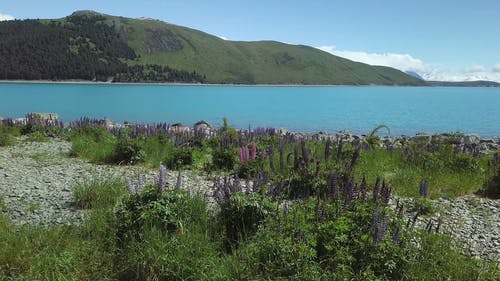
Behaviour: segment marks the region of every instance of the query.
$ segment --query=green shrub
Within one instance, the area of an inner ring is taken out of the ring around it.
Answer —
[[[115,214],[118,222],[117,231],[119,240],[122,242],[128,241],[132,238],[140,238],[143,232],[154,227],[167,233],[177,232],[182,233],[188,229],[205,228],[208,219],[207,214],[206,204],[201,197],[191,196],[188,192],[181,190],[166,190],[162,193],[156,186],[147,186],[141,193],[128,196],[116,207]]]
[[[436,207],[433,202],[432,200],[425,198],[414,198],[410,206],[408,207],[410,211],[417,213],[424,216],[431,215],[435,213],[436,211]]]
[[[214,243],[209,240],[207,236],[200,233],[194,233],[176,234],[165,236],[164,232],[155,228],[151,228],[144,232],[144,239],[140,240],[135,240],[127,245],[124,260],[121,265],[121,271],[117,280],[222,280],[233,280],[228,274],[222,263]]]
[[[5,146],[9,146],[15,144],[16,140],[16,137],[20,136],[20,133],[19,128],[0,124],[0,147]]]
[[[124,135],[119,136],[114,149],[113,153],[110,158],[110,162],[118,164],[131,164],[131,165],[139,163],[145,161],[146,156],[144,151],[138,141],[131,138],[126,134],[122,134]]]
[[[15,144],[16,140],[16,138],[12,135],[0,132],[0,147],[7,146],[9,146]]]
[[[33,142],[47,142],[49,139],[40,132],[39,131],[35,131],[35,132],[29,134],[26,140],[26,141]]]
[[[493,169],[493,176],[491,176],[489,180],[485,183],[483,191],[483,194],[488,197],[495,199],[500,199],[500,164],[497,164]]]
[[[85,158],[100,164],[109,163],[113,156],[117,139],[103,127],[98,127],[84,126],[80,128],[72,131],[69,133],[69,138],[71,142],[71,150],[70,155]]]
[[[168,169],[179,169],[183,167],[189,166],[193,164],[193,156],[192,152],[193,152],[191,148],[175,148],[172,153],[173,154],[169,155],[165,163]]]
[[[240,242],[245,240],[249,237],[254,234],[259,226],[269,214],[276,210],[275,206],[266,196],[255,193],[246,194],[242,192],[232,193],[228,201],[227,201],[220,206],[220,221],[224,227],[225,235],[225,241],[226,249],[230,250],[237,247]]]
[[[458,172],[471,172],[475,171],[479,168],[480,164],[478,159],[471,156],[472,155],[464,154],[460,153],[453,157],[450,164],[450,169],[451,169]]]
[[[114,179],[103,180],[99,179],[95,179],[88,181],[84,181],[78,184],[73,188],[74,200],[74,205],[79,208],[84,209],[100,208],[109,207],[113,207],[124,194],[126,193],[124,185],[121,181]]]
[[[256,177],[257,173],[261,170],[262,165],[262,161],[256,160],[251,160],[245,163],[238,163],[236,166],[236,171],[235,171],[238,177],[243,179]]]
[[[236,163],[236,155],[233,151],[229,149],[225,150],[219,148],[212,151],[212,164],[215,169],[222,170],[231,171],[235,165]]]
[[[420,233],[415,237],[419,242],[419,249],[413,249],[407,254],[408,263],[400,269],[403,277],[402,280],[428,281],[439,280],[455,280],[459,281],[476,280],[490,281],[499,280],[500,276],[500,271],[495,264],[486,262],[463,255],[456,248],[456,246],[448,236],[438,234]]]
[[[321,274],[321,269],[316,261],[316,252],[313,245],[309,245],[306,239],[298,239],[294,236],[283,235],[277,233],[275,228],[267,227],[258,232],[249,242],[243,245],[239,252],[243,264],[247,264],[247,267],[251,268],[251,273],[247,273],[251,279],[258,276],[263,280],[316,280]]]

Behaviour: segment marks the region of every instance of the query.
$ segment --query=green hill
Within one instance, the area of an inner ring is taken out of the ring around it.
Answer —
[[[56,57],[69,52],[73,56],[62,61],[79,60],[80,51],[92,59],[86,59],[99,66],[101,71],[86,70],[87,75],[79,77],[86,80],[141,81],[175,81],[221,83],[263,84],[331,84],[364,85],[372,84],[385,85],[423,85],[423,82],[400,71],[389,67],[373,66],[344,59],[308,46],[298,45],[291,45],[273,41],[244,42],[234,41],[227,41],[201,31],[149,19],[135,19],[105,15],[90,11],[80,11],[62,19],[37,21],[39,25],[59,30],[64,35],[58,44]],[[23,67],[24,60],[19,60],[9,63],[3,56],[7,53],[8,45],[0,43],[0,78],[6,79],[2,74],[2,70]],[[0,41],[6,42],[9,36],[20,35],[5,35],[2,31],[2,25],[19,25],[24,21],[0,22]],[[69,79],[60,75],[55,79]],[[33,38],[22,38],[28,41]]]

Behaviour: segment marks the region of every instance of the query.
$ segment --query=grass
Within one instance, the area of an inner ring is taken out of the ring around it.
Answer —
[[[102,208],[112,206],[114,206],[126,192],[122,180],[114,179],[89,179],[77,184],[73,188],[74,200],[74,204],[77,208],[84,209]]]
[[[15,226],[4,216],[0,216],[0,280],[306,280],[499,280],[500,270],[493,264],[462,255],[449,237],[402,228],[401,244],[392,243],[389,234],[403,225],[389,210],[388,233],[379,244],[374,243],[372,229],[375,201],[353,201],[352,205],[345,205],[343,200],[313,198],[287,201],[287,207],[263,193],[235,194],[224,204],[210,207],[203,196],[179,190],[158,191],[157,187],[147,186],[142,193],[130,195],[120,179],[89,179],[74,186],[74,207],[88,210],[89,218],[82,225],[41,227]],[[232,169],[222,171],[227,161],[237,159],[238,147],[221,148],[229,135],[234,138],[234,133],[194,142],[192,146],[176,147],[167,139],[156,137],[131,138],[112,134],[103,128],[84,128],[70,133],[73,154],[99,163],[125,164],[116,157],[140,157],[140,161],[133,163],[151,167],[164,163],[180,163],[177,168],[203,169],[216,174],[269,172],[272,183],[282,183],[291,178],[299,185],[306,184],[320,190],[325,188],[324,175],[336,170],[345,176],[356,149],[347,144],[339,154],[335,145],[328,160],[324,160],[325,142],[287,143],[284,148],[286,160],[282,169],[272,172],[268,157],[260,157],[247,163],[236,163]],[[445,145],[440,152],[434,153],[418,150],[409,157],[397,148],[392,155],[382,149],[361,150],[354,175],[357,182],[364,176],[371,187],[379,175],[401,196],[419,197],[419,183],[422,178],[428,180],[430,197],[453,197],[472,192],[483,185],[491,174],[487,164],[488,155],[478,159],[465,155],[455,155]],[[294,168],[293,151],[297,147],[298,156],[321,160],[318,172],[314,163],[308,167]],[[255,139],[258,152],[272,145],[277,152],[277,138],[267,136]],[[216,167],[211,158],[220,150],[227,154],[222,167]],[[424,198],[415,205],[429,214],[434,211],[428,200]],[[276,152],[273,156],[275,166],[279,168],[279,156]],[[182,162],[191,163],[183,167]]]
[[[20,129],[16,127],[9,126],[0,124],[0,147],[4,146],[8,146],[12,145],[16,143],[16,137],[20,136]]]
[[[127,35],[127,42],[140,56],[139,60],[128,62],[132,64],[160,64],[191,72],[195,71],[206,76],[209,83],[290,84],[389,84],[421,85],[422,82],[400,71],[386,67],[371,66],[341,58],[308,46],[292,45],[274,41],[244,42],[227,41],[200,31],[180,26],[154,21],[107,16],[107,23],[114,24],[117,28],[131,31]],[[182,45],[182,49],[174,51],[162,50],[164,44],[155,38],[154,33],[163,33],[163,37],[170,42],[178,42]],[[150,53],[151,47],[159,51]]]
[[[207,204],[202,197],[179,191],[169,191],[171,198],[182,198],[179,207],[168,206],[175,203],[161,203],[152,208],[165,207],[173,212],[173,218],[183,218],[185,224],[180,228],[166,231],[156,226],[128,230],[137,234],[125,241],[116,238],[121,218],[115,214],[124,200],[134,200],[138,197],[122,194],[116,197],[116,190],[125,190],[124,186],[112,181],[90,181],[75,188],[83,191],[75,199],[81,207],[90,208],[90,217],[80,226],[23,227],[12,225],[6,217],[0,217],[0,279],[6,280],[238,280],[341,280],[346,276],[360,280],[367,280],[362,276],[376,276],[371,271],[355,274],[329,270],[316,262],[314,244],[304,243],[277,234],[275,230],[275,217],[269,217],[256,233],[243,242],[239,248],[229,254],[222,245],[224,234],[218,224],[217,213],[209,212]],[[494,265],[463,256],[456,251],[448,238],[440,235],[420,235],[419,249],[409,244],[401,254],[410,260],[400,269],[403,280],[497,280],[500,273]],[[283,232],[288,228],[299,229],[307,224],[315,216],[307,212],[298,214],[298,223],[288,224],[283,220]],[[314,210],[315,198],[309,208],[298,205],[298,210]],[[306,239],[316,231],[312,228],[305,233]],[[366,248],[379,256],[383,251]],[[338,240],[340,248],[348,240]],[[378,280],[390,280],[378,274]],[[145,194],[145,198],[152,196]]]
[[[360,179],[364,176],[368,179],[374,179],[378,176],[387,181],[394,189],[397,194],[408,197],[418,197],[420,180],[425,179],[429,181],[429,197],[434,198],[445,197],[452,198],[469,194],[478,190],[482,187],[488,178],[487,171],[488,170],[487,161],[488,155],[478,160],[479,165],[474,169],[463,171],[450,169],[447,167],[425,169],[414,165],[405,163],[401,150],[395,150],[392,157],[386,150],[378,149],[362,153],[360,157],[359,164],[357,168],[357,178]]]
[[[401,149],[395,149],[391,155],[385,149],[377,148],[361,152],[356,169],[356,179],[359,183],[364,176],[369,180],[369,184],[373,184],[378,176],[389,184],[398,195],[410,197],[419,197],[419,183],[423,178],[429,182],[429,198],[437,198],[441,197],[452,198],[472,193],[482,188],[490,177],[488,162],[490,155],[484,155],[480,158],[476,159],[468,155],[462,154],[455,155],[449,146],[443,145],[442,151],[434,153],[429,153],[418,147],[414,147],[414,155],[407,159]],[[160,162],[166,163],[169,169],[185,169],[206,170],[214,160],[212,160],[218,144],[212,140],[206,140],[193,147],[181,148],[174,146],[169,139],[161,137],[145,137],[123,141],[123,137],[117,136],[100,129],[89,131],[72,135],[72,154],[100,164],[124,164],[137,163],[150,168],[156,168]],[[307,148],[314,159],[321,159],[321,169],[328,170],[334,168],[336,155],[331,156],[328,161],[324,161],[325,142],[306,142]],[[277,138],[263,138],[257,145],[259,150],[264,150],[269,146],[276,146]],[[255,167],[263,167],[267,172],[271,169],[268,160],[259,160]],[[354,150],[350,145],[344,145],[343,157],[351,157]],[[286,144],[284,157],[288,159],[296,144]],[[275,147],[274,160],[275,166],[279,166],[279,156]],[[177,165],[181,158],[185,161],[185,156],[189,156],[188,165]],[[290,169],[290,163],[286,163],[284,170],[276,172],[280,174],[287,173]],[[237,157],[237,150],[231,150],[232,157]],[[235,169],[247,169],[238,165]],[[124,150],[129,152],[119,154]]]

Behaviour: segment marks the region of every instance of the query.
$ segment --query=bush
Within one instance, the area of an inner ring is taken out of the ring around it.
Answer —
[[[123,242],[130,241],[130,239],[140,239],[143,233],[149,229],[155,228],[166,233],[183,233],[188,229],[195,229],[205,227],[208,219],[207,214],[206,204],[201,197],[192,197],[188,192],[181,190],[166,190],[162,193],[156,186],[147,186],[141,193],[128,196],[116,207],[115,214],[118,224],[117,230],[119,241]]]
[[[254,234],[259,226],[269,214],[276,210],[275,206],[266,196],[255,193],[246,194],[242,192],[232,193],[228,201],[227,201],[220,206],[220,219],[224,227],[225,235],[225,244],[228,251],[237,247],[240,242],[245,240],[249,237]]]
[[[236,171],[235,171],[238,177],[243,179],[255,177],[259,171],[260,171],[262,166],[262,162],[258,160],[251,160],[245,163],[239,163],[237,166]]]
[[[76,185],[73,189],[74,199],[74,205],[79,208],[84,209],[100,208],[109,207],[113,207],[125,193],[125,188],[123,183],[118,180],[92,180],[90,181],[85,181]]]
[[[275,228],[267,227],[261,230],[247,243],[239,251],[242,258],[242,263],[247,264],[252,269],[251,273],[247,273],[251,279],[259,276],[264,280],[317,280],[318,275],[321,275],[321,269],[316,261],[316,252],[313,246],[308,244],[306,240],[297,239],[295,236],[281,235],[277,233]]]
[[[495,199],[500,199],[500,164],[498,164],[492,169],[494,169],[494,173],[493,175],[485,184],[483,191],[484,196],[489,197]]]
[[[450,169],[451,169],[458,172],[472,172],[478,169],[480,165],[479,161],[478,159],[471,156],[472,155],[464,154],[461,153],[456,155],[452,158],[450,165]]]
[[[86,125],[70,132],[69,137],[71,141],[71,150],[70,155],[89,159],[94,162],[103,164],[111,162],[112,156],[114,152],[116,143],[116,138],[103,127],[93,127]]]
[[[0,147],[7,146],[9,146],[15,144],[16,140],[17,139],[13,136],[9,134],[1,133],[0,131]]]
[[[190,148],[175,148],[172,153],[172,154],[167,157],[166,164],[167,168],[172,169],[179,169],[183,167],[192,165],[193,163],[193,158],[192,149]]]
[[[215,169],[222,170],[231,171],[233,168],[236,162],[236,154],[231,151],[230,149],[226,150],[222,149],[214,149],[212,153],[212,164]]]
[[[38,131],[34,132],[29,134],[27,139],[25,140],[32,142],[47,142],[49,139],[40,132]]]
[[[2,125],[0,123],[0,147],[13,145],[16,141],[16,136],[17,138],[20,134],[19,128],[10,126]]]
[[[229,276],[222,263],[219,257],[215,246],[205,235],[197,233],[188,233],[181,235],[177,235],[165,236],[164,231],[153,228],[145,231],[143,240],[136,240],[127,245],[124,260],[120,266],[122,269],[117,280],[211,280],[234,280]]]
[[[425,216],[434,214],[436,211],[436,207],[433,202],[432,200],[425,198],[417,198],[413,199],[412,203],[409,207],[409,210],[418,214],[421,215]]]
[[[129,164],[133,165],[144,161],[146,157],[145,153],[137,140],[131,138],[126,134],[122,134],[124,135],[119,136],[114,149],[113,153],[110,158],[110,163],[123,164]]]

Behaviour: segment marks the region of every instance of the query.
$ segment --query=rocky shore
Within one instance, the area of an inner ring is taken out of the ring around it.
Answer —
[[[480,197],[473,195],[468,195],[459,198],[449,199],[440,198],[432,201],[433,206],[435,210],[432,214],[419,216],[413,227],[420,229],[427,229],[431,223],[432,225],[429,231],[435,232],[439,224],[438,232],[447,234],[455,238],[458,246],[462,248],[463,253],[479,258],[492,261],[500,264],[500,200],[494,200]],[[405,213],[406,219],[411,225],[415,215],[415,211],[410,210],[414,204],[415,200],[408,198],[394,198],[391,202],[392,207],[396,207],[396,200],[403,204],[407,212]]]
[[[72,188],[78,183],[90,179],[96,179],[117,178],[124,181],[126,177],[130,177],[139,173],[147,175],[148,181],[152,182],[157,172],[143,167],[96,165],[80,159],[69,157],[70,143],[62,141],[52,140],[48,142],[28,142],[20,140],[15,146],[7,147],[0,147],[0,193],[5,205],[1,212],[7,214],[14,223],[20,225],[78,224],[86,217],[86,211],[77,209],[72,206],[73,198]],[[420,217],[416,225],[424,228],[430,219],[436,224],[438,220],[442,221],[440,232],[447,233],[454,237],[464,245],[464,251],[478,257],[500,263],[500,200],[491,200],[471,195],[454,199],[439,199],[433,201],[438,211],[429,217]],[[213,182],[191,171],[183,171],[181,188],[188,189],[194,192],[211,193]],[[169,170],[168,179],[170,186],[175,186],[177,179],[177,172]],[[400,199],[407,202],[412,199]]]
[[[133,166],[120,166],[96,165],[80,159],[68,157],[71,145],[67,142],[50,140],[50,142],[26,142],[20,141],[17,145],[9,147],[0,147],[0,194],[3,199],[5,207],[3,212],[7,214],[14,223],[21,225],[25,224],[34,225],[70,224],[82,222],[87,211],[77,209],[72,206],[73,200],[73,188],[76,184],[93,179],[102,180],[115,178],[124,181],[126,177],[132,177],[138,173],[146,175],[148,183],[153,181],[157,171],[148,170],[143,167]],[[181,188],[189,189],[193,191],[208,191],[212,183],[189,171],[182,171]],[[177,173],[173,171],[168,171],[168,181],[171,186],[175,186],[177,179]]]

